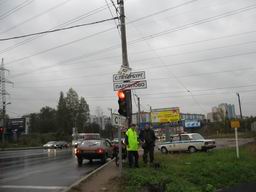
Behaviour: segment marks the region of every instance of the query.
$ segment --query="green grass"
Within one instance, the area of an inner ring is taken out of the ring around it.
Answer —
[[[235,149],[227,149],[215,150],[206,153],[202,152],[198,152],[193,154],[188,154],[184,153],[180,154],[173,154],[163,155],[158,153],[156,156],[156,161],[161,163],[161,169],[156,169],[144,165],[140,162],[140,169],[133,169],[125,168],[122,180],[122,186],[125,186],[123,191],[130,192],[141,191],[144,185],[153,184],[165,183],[167,191],[174,192],[211,192],[224,187],[231,186],[240,183],[244,183],[252,181],[256,181],[256,144],[252,144],[240,149],[240,160],[236,159]]]

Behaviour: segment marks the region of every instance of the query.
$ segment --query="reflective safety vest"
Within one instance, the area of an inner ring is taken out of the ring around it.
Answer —
[[[138,139],[138,138],[136,130],[134,130],[131,128],[129,128],[126,132],[126,134],[128,138],[128,142],[127,151],[138,151],[139,144]]]

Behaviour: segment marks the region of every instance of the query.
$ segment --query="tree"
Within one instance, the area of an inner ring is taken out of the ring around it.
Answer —
[[[40,128],[39,128],[41,133],[44,133],[57,132],[57,126],[56,110],[50,107],[46,106],[47,107],[43,107],[40,111],[39,117],[40,121]]]
[[[68,110],[66,104],[66,100],[65,100],[63,92],[60,92],[59,102],[58,103],[57,110],[57,114],[58,130],[59,132],[68,134],[69,132],[69,115]]]
[[[86,101],[82,96],[79,103],[79,106],[78,113],[76,121],[76,125],[78,129],[78,132],[83,132],[85,128],[86,123],[90,122],[89,121],[89,114],[90,116],[89,106]]]
[[[87,124],[85,132],[88,133],[100,133],[100,126],[96,123],[95,122]]]
[[[67,97],[65,98],[67,110],[70,117],[70,121],[71,121],[70,123],[71,127],[75,127],[75,122],[77,118],[79,110],[79,99],[78,95],[74,89],[70,88],[67,93]]]

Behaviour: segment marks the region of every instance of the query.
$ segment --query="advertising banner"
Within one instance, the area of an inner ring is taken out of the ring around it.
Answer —
[[[185,123],[185,128],[199,128],[201,125],[200,121],[194,120],[186,120]]]
[[[152,124],[153,123],[163,123],[176,122],[180,120],[180,111],[178,107],[174,107],[176,108],[157,109],[152,110],[151,115]]]

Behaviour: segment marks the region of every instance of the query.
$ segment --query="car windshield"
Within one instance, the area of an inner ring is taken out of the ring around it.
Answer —
[[[82,145],[85,146],[89,147],[100,146],[101,144],[101,140],[86,140],[82,142]]]
[[[98,134],[94,134],[90,135],[84,135],[84,139],[87,140],[91,140],[100,139],[100,135]]]
[[[53,144],[57,142],[55,141],[51,141],[46,144]]]
[[[203,140],[204,139],[203,136],[202,136],[199,134],[193,134],[192,137],[193,140]]]

